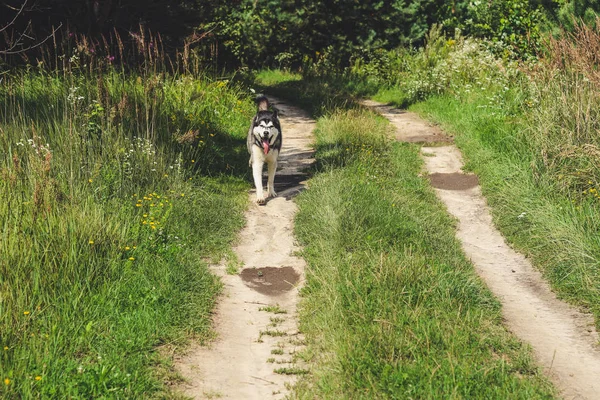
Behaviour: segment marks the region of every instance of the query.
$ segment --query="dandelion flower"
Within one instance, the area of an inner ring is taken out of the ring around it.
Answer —
[[[88,182],[91,183],[94,181],[90,178],[89,180],[88,178]]]
[[[195,160],[192,159],[191,162],[194,163],[195,163]]]
[[[181,197],[184,197],[186,195],[183,193],[181,193]]]
[[[137,202],[136,207],[140,207],[143,205],[139,203],[138,204]]]
[[[93,240],[89,240],[89,242],[88,242],[90,245],[95,243],[94,242]]]
[[[133,261],[136,259],[133,257],[129,257],[129,259],[127,260]]]
[[[126,245],[125,250],[130,250],[130,248],[131,247],[127,246]]]
[[[39,381],[43,378],[40,376],[36,376],[35,379],[37,381]]]
[[[9,385],[11,382],[9,378],[5,378],[4,380],[4,384],[7,385]]]
[[[29,315],[30,313],[30,311],[24,311],[23,314],[25,315]]]
[[[9,349],[9,347],[8,346],[4,346],[4,349],[5,351]]]

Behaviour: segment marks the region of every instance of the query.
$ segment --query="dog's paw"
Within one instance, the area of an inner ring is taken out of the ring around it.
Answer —
[[[273,190],[269,190],[269,196],[272,197],[276,197],[278,196],[276,192]]]
[[[257,196],[256,202],[258,205],[262,205],[266,204],[266,200],[264,196]]]

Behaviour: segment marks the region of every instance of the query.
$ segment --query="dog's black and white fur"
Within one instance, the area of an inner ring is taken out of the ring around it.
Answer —
[[[256,188],[256,200],[258,204],[265,204],[266,200],[263,190],[262,177],[263,166],[266,161],[268,165],[267,196],[277,197],[277,195],[274,189],[274,179],[277,166],[278,157],[281,150],[282,142],[281,128],[276,109],[269,110],[270,104],[268,100],[265,96],[261,96],[256,99],[258,110],[252,121],[247,138],[247,145],[250,156],[249,165],[252,166],[254,183]]]

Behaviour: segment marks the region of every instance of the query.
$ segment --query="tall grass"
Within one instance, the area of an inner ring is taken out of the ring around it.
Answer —
[[[299,211],[296,221],[296,232],[304,248],[303,253],[308,262],[300,322],[309,342],[307,355],[313,370],[300,381],[296,395],[302,398],[553,398],[553,391],[532,363],[530,352],[503,328],[499,304],[478,278],[454,237],[454,225],[420,173],[422,166],[416,146],[386,141],[389,125],[372,114],[362,111],[340,112],[320,119],[317,128],[317,174],[310,180],[310,189],[298,197]]]
[[[156,346],[181,343],[191,333],[203,338],[210,335],[208,318],[220,283],[206,269],[206,263],[226,253],[237,229],[241,228],[246,200],[244,137],[253,106],[242,88],[226,80],[215,80],[202,73],[169,71],[159,53],[143,54],[146,66],[137,71],[128,71],[106,62],[92,66],[81,56],[89,47],[60,57],[66,64],[56,69],[37,68],[3,73],[0,93],[0,281],[0,398],[148,398],[166,390],[158,371],[170,369],[156,367],[165,363]],[[149,38],[141,48],[151,49]]]

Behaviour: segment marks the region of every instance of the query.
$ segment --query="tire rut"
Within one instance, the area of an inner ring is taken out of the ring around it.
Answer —
[[[224,289],[213,316],[213,324],[217,338],[206,347],[194,346],[183,356],[176,360],[176,368],[187,381],[178,391],[195,399],[221,398],[226,399],[280,399],[286,396],[298,373],[304,372],[294,354],[303,347],[303,337],[298,333],[297,320],[298,289],[303,282],[305,264],[303,259],[295,255],[299,249],[293,237],[293,222],[297,209],[292,199],[305,188],[304,182],[306,178],[303,171],[313,162],[312,137],[315,122],[299,109],[269,96],[270,101],[279,111],[283,135],[283,146],[275,179],[275,188],[279,197],[269,199],[265,206],[257,206],[253,190],[250,196],[250,206],[245,215],[247,223],[240,233],[234,251],[244,268],[239,275],[227,275],[225,265],[214,266],[212,271],[222,279]]]

